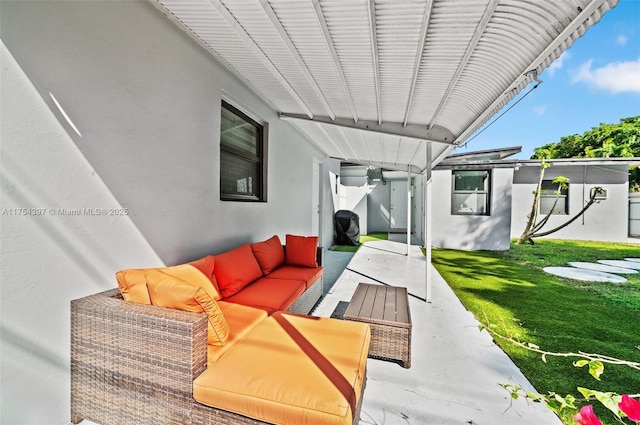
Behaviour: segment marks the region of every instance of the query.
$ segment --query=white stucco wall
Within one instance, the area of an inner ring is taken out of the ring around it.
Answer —
[[[451,215],[451,169],[438,169],[433,171],[432,229],[432,246],[451,249],[476,250],[491,250],[500,251],[509,249],[510,241],[511,215],[511,185],[513,170],[509,168],[497,168],[492,171],[491,184],[491,201],[490,216]]]
[[[566,166],[553,165],[546,169],[544,179],[549,181],[560,175],[570,178],[569,195],[569,215],[553,215],[541,231],[553,229],[566,221],[580,211],[589,199],[591,187],[600,186],[608,190],[608,198],[591,206],[584,215],[565,228],[548,236],[548,238],[618,242],[626,242],[628,235],[628,165],[613,165],[591,166],[576,165]],[[511,235],[515,238],[520,236],[526,225],[526,220],[531,208],[540,170],[538,166],[525,166],[514,172],[512,222]]]
[[[69,417],[69,301],[116,285],[114,273],[122,268],[176,264],[278,234],[282,239],[286,233],[309,234],[312,224],[311,201],[312,162],[324,160],[324,155],[198,45],[145,0],[120,2],[0,1],[1,72],[0,97],[1,141],[0,243],[1,269],[1,392],[0,424],[67,424]],[[220,102],[223,95],[245,111],[269,123],[268,172],[268,203],[220,202],[219,197],[219,152]],[[63,210],[85,209],[123,212],[127,215],[64,215]],[[67,122],[53,100],[53,96],[76,128]]]

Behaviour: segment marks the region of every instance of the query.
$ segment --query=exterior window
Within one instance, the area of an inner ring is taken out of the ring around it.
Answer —
[[[266,201],[266,191],[264,186],[266,182],[265,171],[265,161],[264,130],[263,126],[223,100],[222,102],[220,148],[220,186],[221,200],[234,201]]]
[[[452,197],[452,215],[490,215],[490,178],[491,174],[489,170],[470,170],[468,171],[452,171],[452,186],[453,190]]]
[[[559,196],[557,195],[558,185],[554,184],[552,180],[543,180],[541,189],[542,191],[540,198],[539,213],[542,215],[547,215],[553,208],[552,215],[569,215],[569,202],[568,189],[561,189]],[[555,208],[553,207],[555,202]],[[557,204],[556,201],[556,196],[557,198]]]

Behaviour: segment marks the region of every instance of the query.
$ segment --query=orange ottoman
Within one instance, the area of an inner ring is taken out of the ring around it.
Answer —
[[[357,414],[366,374],[366,361],[370,343],[370,330],[368,324],[277,312],[260,323],[235,346],[218,360],[214,362],[193,382],[194,398],[202,404],[236,413],[269,423],[288,425],[352,425]]]

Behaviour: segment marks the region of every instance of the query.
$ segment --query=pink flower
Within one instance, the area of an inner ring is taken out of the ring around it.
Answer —
[[[573,419],[580,425],[602,425],[601,421],[597,417],[593,411],[593,406],[591,405],[581,407],[580,412],[573,416]]]
[[[620,410],[626,414],[630,420],[636,422],[640,421],[640,400],[635,400],[625,394],[626,395],[622,395],[622,399],[619,405]]]

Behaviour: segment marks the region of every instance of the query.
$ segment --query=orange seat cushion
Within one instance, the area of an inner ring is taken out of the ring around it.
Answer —
[[[176,277],[188,283],[202,288],[212,299],[217,300],[222,298],[217,288],[206,275],[193,265],[189,264],[181,264],[175,266],[155,268],[137,269],[132,269],[122,270],[116,273],[116,277],[120,291],[125,300],[135,302],[146,304],[151,304],[147,287],[147,274],[152,273],[152,277],[155,271],[161,271],[165,274]]]
[[[237,345],[224,356],[214,363],[193,382],[193,397],[200,403],[233,412],[270,423],[288,425],[351,425],[361,393],[366,371],[366,362],[370,341],[369,325],[361,323],[278,312],[261,322]]]
[[[323,267],[307,267],[289,266],[285,265],[278,268],[265,277],[271,279],[285,279],[305,281],[307,289],[323,275]]]
[[[222,297],[227,298],[232,296],[241,290],[250,283],[262,277],[262,271],[254,255],[250,245],[246,244],[235,249],[215,256],[215,261],[214,274],[218,284]]]
[[[227,343],[223,346],[208,345],[208,363],[215,362],[234,346],[237,342],[244,338],[257,324],[268,316],[267,310],[219,300],[218,305],[227,322],[229,329],[229,337]]]
[[[252,244],[251,247],[254,255],[259,264],[264,275],[268,274],[276,268],[283,264],[285,260],[285,254],[279,236],[275,235],[265,241]]]
[[[227,301],[244,305],[264,308],[268,309],[272,312],[278,310],[287,310],[300,296],[305,291],[306,286],[304,281],[274,279],[262,278],[248,286],[234,296],[224,299]]]
[[[312,236],[306,237],[287,234],[286,238],[285,262],[287,265],[309,267],[318,267],[316,254],[318,245],[318,236]]]
[[[198,313],[206,313],[209,321],[208,330],[208,344],[221,346],[225,345],[229,337],[229,328],[222,312],[217,304],[201,287],[195,286],[176,277],[170,275],[158,270],[147,271],[147,285],[151,302],[155,306],[170,308]]]
[[[195,267],[203,273],[211,282],[214,287],[218,293],[216,298],[213,299],[217,301],[221,299],[222,297],[219,292],[217,281],[214,274],[215,256],[210,255],[200,259],[190,262],[189,264]]]

